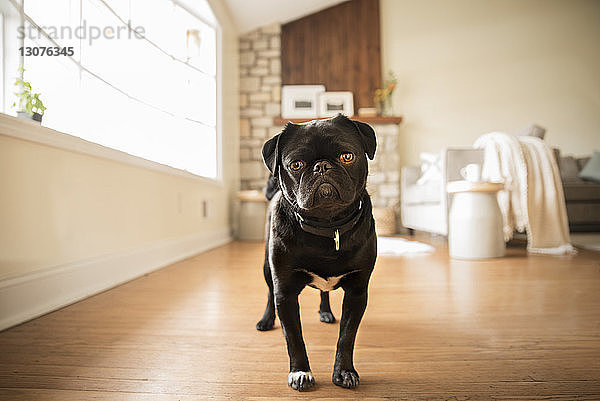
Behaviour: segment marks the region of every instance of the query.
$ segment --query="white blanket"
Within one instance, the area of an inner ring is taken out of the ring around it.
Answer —
[[[506,189],[498,194],[498,200],[504,221],[504,235],[506,240],[511,239],[514,231],[527,232],[528,252],[559,254],[571,253],[575,251],[570,242],[567,215],[560,174],[552,150],[539,138],[527,136],[518,137],[498,132],[494,132],[479,137],[473,147],[484,149],[485,159],[482,171],[482,178],[496,182],[504,182]]]

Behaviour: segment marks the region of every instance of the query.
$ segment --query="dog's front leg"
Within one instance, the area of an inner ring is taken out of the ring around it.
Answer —
[[[340,332],[338,341],[332,381],[336,385],[347,388],[354,388],[358,386],[359,382],[359,377],[353,365],[353,353],[356,334],[367,304],[367,285],[363,287],[344,287],[345,294],[343,302],[342,313],[340,324]]]
[[[311,372],[305,346],[303,339],[299,313],[298,294],[283,294],[278,290],[275,296],[278,316],[281,323],[284,335],[287,343],[287,347],[290,360],[290,372],[288,376],[288,385],[296,390],[303,391],[313,386],[315,382]]]

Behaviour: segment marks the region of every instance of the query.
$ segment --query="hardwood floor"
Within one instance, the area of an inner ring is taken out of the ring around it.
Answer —
[[[271,332],[257,332],[254,327],[266,303],[266,289],[261,272],[262,244],[238,242],[201,254],[38,319],[0,333],[0,400],[156,400],[249,399],[253,400],[300,399],[521,400],[551,399],[555,400],[600,399],[600,253],[585,251],[570,257],[526,256],[524,249],[510,249],[507,258],[481,261],[450,260],[442,246],[433,255],[406,257],[380,257],[371,283],[369,303],[356,343],[355,362],[362,382],[356,391],[338,388],[330,382],[339,325],[318,322],[318,292],[308,287],[301,296],[302,322],[312,370],[318,383],[315,390],[298,394],[286,386],[288,359],[279,323]],[[332,308],[339,319],[342,293],[340,289],[332,294]]]

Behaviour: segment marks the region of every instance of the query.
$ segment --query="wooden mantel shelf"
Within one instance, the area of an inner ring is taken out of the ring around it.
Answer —
[[[401,116],[374,116],[370,117],[356,116],[351,116],[350,119],[357,120],[365,123],[372,124],[401,124],[403,117]],[[303,123],[314,120],[318,120],[328,118],[326,117],[309,119],[293,118],[288,118],[274,117],[274,125],[284,125],[288,122],[297,123]]]

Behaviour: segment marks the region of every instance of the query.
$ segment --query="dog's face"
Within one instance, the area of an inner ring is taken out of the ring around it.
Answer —
[[[367,156],[372,160],[376,147],[375,133],[369,125],[357,121],[353,121],[342,115],[330,119],[315,121],[302,125],[288,124],[282,132],[265,143],[262,152],[265,163],[273,175],[278,178],[280,187],[286,198],[303,210],[319,214],[325,214],[353,203],[365,188],[368,171]]]

